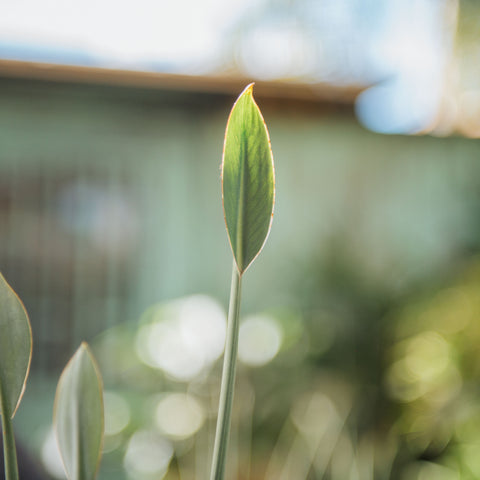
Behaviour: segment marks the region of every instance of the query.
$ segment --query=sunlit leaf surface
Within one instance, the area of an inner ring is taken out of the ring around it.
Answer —
[[[28,374],[31,359],[32,339],[30,324],[25,308],[20,300],[0,273],[0,393],[5,414],[11,417],[14,415],[22,396]]]
[[[274,204],[274,173],[273,158],[267,129],[260,111],[253,98],[253,83],[244,90],[235,103],[229,117],[226,129],[222,169],[223,204],[227,229],[232,250],[240,273],[245,271],[261,250],[270,230]]]
[[[89,480],[95,478],[100,458],[103,438],[104,424],[102,384],[99,372],[94,359],[87,345],[83,342],[77,351],[65,368],[58,383],[55,401],[54,420],[58,443],[67,475],[70,480]]]

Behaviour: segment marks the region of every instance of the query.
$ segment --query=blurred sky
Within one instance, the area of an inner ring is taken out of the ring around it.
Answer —
[[[7,0],[2,6],[0,21],[0,58],[45,61],[49,62],[154,71],[199,74],[241,74],[255,79],[284,80],[317,83],[374,85],[359,98],[356,107],[358,118],[367,128],[384,133],[418,133],[430,128],[441,109],[452,58],[459,0],[202,0],[178,0],[174,2],[143,0],[132,3],[103,0],[68,1],[60,0]]]

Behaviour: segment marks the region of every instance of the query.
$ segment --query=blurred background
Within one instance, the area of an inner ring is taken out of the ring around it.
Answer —
[[[248,82],[256,81],[254,93],[269,128],[276,166],[277,200],[272,231],[264,250],[244,279],[238,376],[228,470],[229,480],[374,480],[480,479],[480,147],[480,4],[473,0],[217,0],[137,1],[133,4],[103,0],[76,2],[23,0],[3,2],[0,23],[0,270],[23,300],[30,315],[34,337],[33,364],[25,395],[14,422],[21,442],[34,453],[52,478],[64,478],[51,426],[54,390],[60,371],[83,339],[91,343],[105,381],[106,437],[99,479],[200,480],[208,478],[215,424],[231,270],[231,255],[223,221],[219,170],[226,120],[234,100]]]

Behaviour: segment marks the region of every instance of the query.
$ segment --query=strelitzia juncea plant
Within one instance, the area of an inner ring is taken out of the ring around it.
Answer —
[[[268,131],[262,115],[253,97],[253,83],[246,87],[234,104],[227,122],[222,163],[222,194],[225,220],[228,236],[234,259],[233,266],[226,339],[217,424],[210,480],[224,480],[234,389],[239,329],[239,319],[242,276],[261,251],[270,231],[273,214],[275,195],[274,163]]]
[[[96,475],[100,458],[103,436],[103,410],[102,381],[94,359],[86,343],[82,344],[65,368],[58,383],[54,411],[54,418],[59,446],[69,480],[93,480]],[[19,480],[18,466],[12,420],[22,398],[31,363],[32,335],[28,315],[21,301],[0,273],[0,412],[3,435],[5,476],[6,480]]]

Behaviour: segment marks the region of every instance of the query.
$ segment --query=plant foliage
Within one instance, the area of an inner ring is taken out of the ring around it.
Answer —
[[[90,480],[95,478],[100,459],[103,440],[104,423],[102,383],[98,368],[87,344],[83,342],[65,368],[58,383],[54,409],[54,422],[59,446],[67,475],[70,480]]]
[[[274,170],[273,159],[268,132],[263,117],[253,97],[253,84],[249,84],[239,96],[232,109],[227,123],[222,164],[222,189],[225,220],[230,243],[239,272],[243,274],[261,250],[269,233],[273,214],[274,202]]]
[[[2,410],[4,415],[13,417],[20,402],[25,386],[26,379],[28,375],[31,360],[32,344],[32,337],[30,324],[26,310],[18,297],[0,273],[0,400],[3,406]]]

